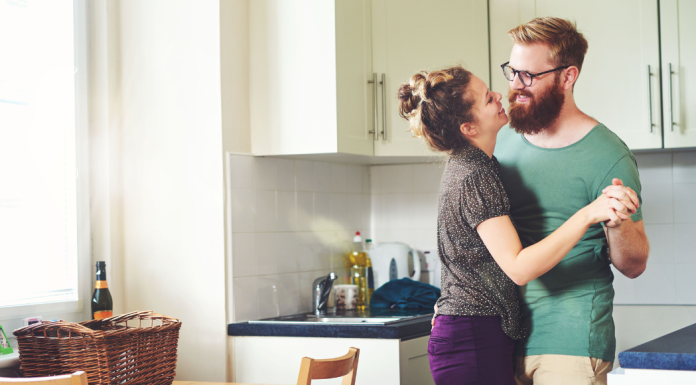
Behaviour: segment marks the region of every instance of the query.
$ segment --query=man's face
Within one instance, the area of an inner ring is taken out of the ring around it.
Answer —
[[[547,128],[558,118],[565,100],[564,90],[562,86],[561,72],[553,72],[533,78],[531,86],[526,86],[519,80],[519,76],[515,76],[514,80],[510,82],[510,89],[508,94],[510,126],[514,128],[518,133],[529,134],[536,134]],[[514,44],[512,51],[509,64],[512,69],[527,71],[533,74],[550,70],[555,67],[549,61],[549,52],[547,47],[541,44],[529,45]]]

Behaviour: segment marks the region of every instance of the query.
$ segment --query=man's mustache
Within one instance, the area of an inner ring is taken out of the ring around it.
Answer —
[[[508,95],[508,102],[511,103],[516,103],[517,96],[523,96],[531,98],[529,99],[533,98],[533,94],[531,92],[524,90],[509,90]]]

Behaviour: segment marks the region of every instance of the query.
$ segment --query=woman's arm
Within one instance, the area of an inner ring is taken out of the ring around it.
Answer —
[[[482,240],[492,256],[502,269],[516,284],[521,286],[542,275],[559,263],[581,238],[592,224],[608,220],[612,220],[617,216],[627,218],[627,208],[622,203],[603,193],[599,198],[576,213],[550,235],[538,243],[523,249],[518,235],[509,217],[503,216],[489,219],[479,224],[476,228]]]

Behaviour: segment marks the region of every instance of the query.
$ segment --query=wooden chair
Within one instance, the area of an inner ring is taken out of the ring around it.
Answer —
[[[299,375],[297,385],[310,385],[313,379],[328,379],[332,378],[343,377],[342,385],[354,385],[356,377],[359,357],[359,349],[351,347],[346,355],[337,358],[327,359],[313,359],[305,356],[302,361]]]
[[[45,377],[21,378],[0,378],[0,384],[7,385],[24,385],[28,384],[37,385],[88,385],[87,374],[82,371],[78,371],[72,374],[55,376]]]

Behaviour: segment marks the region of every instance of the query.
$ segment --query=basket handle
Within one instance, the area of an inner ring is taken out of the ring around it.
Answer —
[[[21,336],[29,334],[35,335],[37,332],[45,335],[47,330],[54,329],[58,329],[58,334],[62,331],[68,333],[69,336],[72,332],[92,335],[94,331],[82,325],[70,322],[60,320],[58,321],[45,321],[17,329],[12,333],[16,336]]]
[[[178,322],[179,320],[175,318],[159,314],[154,312],[150,310],[144,311],[135,311],[111,317],[102,319],[95,322],[115,324],[116,323],[124,323],[130,320],[157,319]]]

